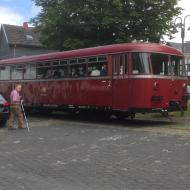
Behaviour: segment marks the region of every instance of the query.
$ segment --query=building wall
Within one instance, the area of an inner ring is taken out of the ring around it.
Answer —
[[[7,43],[6,38],[2,29],[1,27],[0,34],[0,60],[14,57],[26,56],[42,54],[47,53],[53,52],[52,50],[48,50],[44,48],[35,47],[27,46],[23,47],[11,45]]]
[[[2,30],[1,29],[0,38],[0,59],[4,59],[8,57],[9,57],[10,49],[8,44],[7,43],[6,39]]]
[[[18,46],[14,47],[12,46],[10,49],[9,55],[11,56],[9,57],[15,57],[26,56],[35,55],[47,53],[52,52],[52,51],[41,48],[29,47],[16,47]]]

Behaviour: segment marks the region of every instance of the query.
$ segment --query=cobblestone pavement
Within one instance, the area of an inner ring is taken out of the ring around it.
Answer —
[[[102,121],[90,120],[85,120],[75,117],[56,116],[52,120],[48,117],[33,117],[29,118],[31,129],[30,134],[25,130],[21,130],[9,131],[5,128],[0,130],[0,190],[101,190],[186,190],[190,189],[190,132],[188,126],[189,119],[184,124],[185,118],[177,121],[144,121],[143,120],[119,122],[115,120]]]

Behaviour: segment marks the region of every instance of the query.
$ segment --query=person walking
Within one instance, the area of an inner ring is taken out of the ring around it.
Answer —
[[[23,126],[24,122],[23,119],[23,115],[21,105],[21,101],[24,101],[21,98],[20,94],[19,93],[21,92],[22,88],[21,84],[17,84],[14,90],[13,89],[10,95],[11,106],[10,109],[10,115],[8,123],[8,130],[13,130],[17,128],[14,128],[14,121],[16,116],[18,119],[18,128],[21,129],[27,129]]]

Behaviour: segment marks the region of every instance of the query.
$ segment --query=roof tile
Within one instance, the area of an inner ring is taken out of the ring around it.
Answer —
[[[13,25],[3,24],[3,26],[5,30],[8,40],[8,43],[11,45],[26,46],[43,47],[43,46],[40,41],[40,37],[39,33],[36,32],[34,27],[28,27],[28,30],[26,30],[21,26],[17,26]],[[28,35],[32,36],[33,40],[29,39],[27,39],[27,35]]]

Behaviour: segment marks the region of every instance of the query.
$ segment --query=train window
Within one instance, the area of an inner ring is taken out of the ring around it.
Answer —
[[[52,77],[52,75],[51,62],[39,62],[41,63],[37,63],[36,72],[36,78],[39,79],[51,79]]]
[[[190,76],[190,58],[187,58],[186,60],[185,69],[187,76]]]
[[[77,63],[77,59],[73,59],[69,60],[70,65],[71,64],[73,64]]]
[[[59,65],[59,61],[53,61],[52,64],[54,66]]]
[[[108,64],[105,62],[104,62],[100,64],[100,69],[101,67],[100,72],[100,76],[107,76],[108,72]]]
[[[91,77],[96,76],[100,76],[100,73],[101,67],[99,63],[91,63],[93,64],[88,64],[88,76],[93,76]]]
[[[24,69],[26,67],[23,65],[19,65],[18,64],[17,69]]]
[[[152,53],[151,56],[151,62],[153,73],[153,74],[158,75],[169,75],[170,73],[170,67],[169,60],[169,56],[164,54]]]
[[[25,66],[24,79],[36,79],[36,65],[34,64],[28,64]]]
[[[124,73],[124,58],[126,58],[122,55],[120,55],[119,58],[119,75],[123,75]]]
[[[183,68],[183,63],[182,65],[183,61],[182,63],[182,57],[176,56],[171,56],[171,68],[172,66],[171,71],[173,75],[181,76],[179,75],[183,76],[185,71],[183,70],[186,68]]]
[[[62,60],[61,62],[60,60],[60,65],[64,65],[68,64],[68,60]]]
[[[133,53],[132,56],[132,73],[135,74],[146,74],[150,73],[149,62],[149,58],[148,60],[149,56],[148,53]]]
[[[69,76],[72,77],[85,77],[86,75],[86,64],[82,64],[80,65],[76,65],[69,67]]]
[[[11,77],[10,73],[11,67],[9,66],[1,66],[0,69],[0,80],[10,80],[10,75]]]
[[[120,75],[127,74],[128,68],[128,59],[126,54],[122,54],[118,55],[115,55],[113,58],[113,74],[116,75]]]
[[[188,72],[188,76],[189,76],[190,68],[190,59],[188,58],[187,57],[185,68],[186,66],[186,71]]]
[[[17,66],[11,66],[11,79],[14,80],[22,80],[23,78],[24,73],[25,69],[24,65],[19,65]]]
[[[119,59],[119,75],[127,74],[128,68],[128,60],[127,55],[121,55]]]
[[[37,67],[41,67],[44,66],[44,63],[39,63],[38,62]]]
[[[171,56],[171,71],[172,75],[176,75],[179,76],[180,74],[180,59],[175,56]]]
[[[179,62],[180,66],[180,76],[187,76],[187,71],[185,65],[183,61],[183,58],[180,58]]]
[[[108,72],[108,66],[107,57],[105,56],[100,56],[96,57],[89,57],[88,60],[89,63],[88,64],[87,70],[88,76],[107,76]]]
[[[79,77],[85,77],[86,75],[86,69],[87,71],[86,66],[87,65],[79,65],[78,68],[78,73]]]
[[[51,66],[51,62],[39,62],[38,64],[37,62],[37,67],[47,67]]]
[[[51,67],[37,67],[36,73],[37,79],[51,79],[52,77],[52,71]]]
[[[107,57],[105,56],[99,56],[98,58],[98,62],[106,62],[107,61]]]
[[[86,58],[79,58],[78,61],[78,63],[86,63],[87,62]]]
[[[107,76],[107,72],[108,66],[107,62],[102,62],[104,63],[94,63],[88,64],[88,76],[93,76],[91,77],[96,76]]]
[[[57,67],[53,67],[52,74],[53,78],[56,79],[63,78],[67,77],[68,73],[67,67],[65,66],[61,66]]]
[[[118,61],[118,56],[114,56],[113,59],[113,75],[118,75],[118,62],[117,59]]]
[[[90,57],[89,59],[88,57],[88,62],[97,62],[97,57]]]
[[[128,56],[126,55],[124,55],[124,74],[127,74],[128,72]]]
[[[51,62],[47,62],[43,63],[44,65],[44,66],[48,67],[46,66],[51,66]]]

